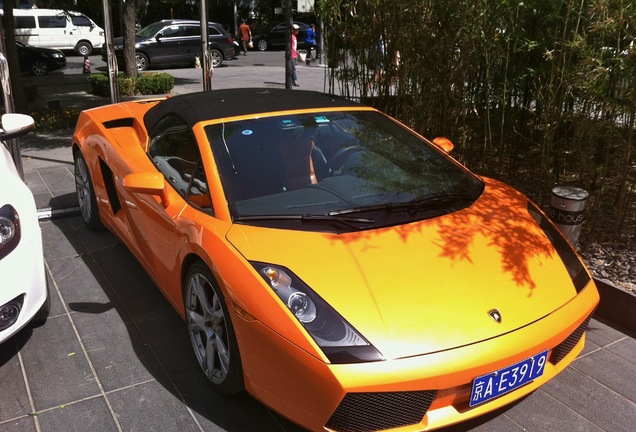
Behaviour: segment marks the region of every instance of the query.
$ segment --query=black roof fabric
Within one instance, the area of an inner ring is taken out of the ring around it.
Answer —
[[[144,115],[145,128],[150,132],[161,118],[169,113],[176,113],[183,117],[191,126],[201,121],[245,115],[250,115],[267,112],[289,110],[360,106],[355,102],[350,101],[341,97],[310,91],[279,89],[248,88],[189,93],[171,97],[159,103],[153,107]]]

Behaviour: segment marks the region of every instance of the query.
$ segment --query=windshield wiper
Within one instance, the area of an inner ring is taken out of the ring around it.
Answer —
[[[475,196],[468,194],[452,194],[444,193],[421,197],[418,197],[406,202],[392,202],[346,209],[328,212],[330,216],[336,216],[357,213],[379,211],[383,211],[390,212],[398,210],[402,210],[417,211],[425,209],[435,209],[455,203],[471,202],[475,200]]]
[[[283,221],[287,220],[291,221],[312,222],[330,222],[340,224],[350,228],[356,229],[360,228],[355,224],[373,224],[376,220],[369,218],[364,218],[352,217],[328,214],[326,215],[302,214],[284,214],[280,215],[261,215],[239,216],[234,218],[234,222],[263,221]]]

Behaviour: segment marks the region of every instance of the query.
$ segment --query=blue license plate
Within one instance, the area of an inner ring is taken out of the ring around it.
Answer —
[[[543,374],[547,358],[548,352],[547,350],[513,365],[479,377],[474,380],[471,393],[470,406],[475,406],[495,398],[516,389],[537,378]]]

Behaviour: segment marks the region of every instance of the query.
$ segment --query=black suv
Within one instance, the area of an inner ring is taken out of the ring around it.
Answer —
[[[277,25],[267,32],[254,34],[252,38],[255,48],[261,51],[276,48],[284,48],[286,41],[286,31],[287,23],[283,22]],[[307,29],[309,28],[309,25],[301,22],[293,22],[299,26],[299,33],[297,36],[297,48],[302,49],[306,48],[305,42]]]
[[[145,27],[138,31],[135,36],[136,60],[137,69],[141,71],[161,65],[170,65],[181,64],[194,65],[196,56],[201,60],[201,30],[200,21],[179,19],[158,21]],[[209,49],[212,57],[212,67],[219,67],[224,60],[235,58],[235,51],[231,35],[218,23],[208,22]],[[123,65],[123,37],[117,37],[113,42],[115,52],[119,63]],[[102,50],[102,59],[106,61],[106,50]]]

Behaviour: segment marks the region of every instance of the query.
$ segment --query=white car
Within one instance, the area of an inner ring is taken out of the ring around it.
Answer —
[[[11,113],[2,115],[0,133],[0,204],[0,344],[30,323],[40,325],[46,321],[50,307],[50,301],[44,265],[42,239],[35,202],[32,194],[19,175],[6,143],[10,139],[25,134],[34,127],[33,119],[29,116]]]

